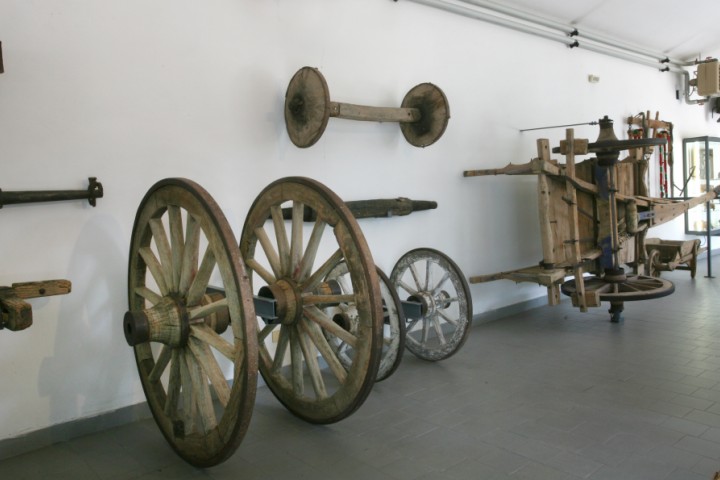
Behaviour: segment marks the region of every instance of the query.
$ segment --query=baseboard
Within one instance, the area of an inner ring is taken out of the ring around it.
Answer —
[[[55,425],[28,433],[19,437],[0,440],[0,461],[54,444],[90,434],[97,433],[119,426],[152,417],[147,402],[138,404],[99,414],[95,416],[79,419]]]
[[[75,420],[51,426],[14,438],[0,440],[0,461],[54,444],[87,435],[101,432],[116,427],[152,417],[148,404],[144,402],[94,416]],[[521,313],[545,305],[547,301],[546,296],[536,298],[493,310],[473,315],[473,324],[485,323]],[[258,388],[265,384],[258,376]]]
[[[541,307],[547,304],[547,296],[544,295],[539,297],[528,300],[496,309],[476,314],[473,317],[473,324],[481,324],[522,313],[535,308]]]

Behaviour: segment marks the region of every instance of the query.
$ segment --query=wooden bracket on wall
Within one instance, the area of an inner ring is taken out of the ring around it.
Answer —
[[[67,294],[71,292],[71,282],[68,280],[61,279],[57,280],[50,280],[19,283],[15,283],[10,287],[0,286],[0,329],[6,328],[12,331],[17,331],[25,329],[32,325],[32,306],[25,299]]]

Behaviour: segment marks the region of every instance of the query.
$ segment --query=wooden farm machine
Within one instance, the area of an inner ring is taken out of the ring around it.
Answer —
[[[573,129],[566,129],[566,138],[551,152],[565,155],[565,165],[551,159],[548,139],[537,140],[538,157],[525,164],[510,164],[502,168],[464,171],[466,177],[497,175],[537,175],[539,216],[543,258],[539,265],[498,273],[470,277],[470,284],[503,279],[524,282],[533,282],[547,287],[549,305],[559,304],[561,292],[571,297],[573,305],[584,311],[607,300],[612,322],[620,322],[625,301],[644,300],[666,296],[674,292],[674,284],[651,274],[655,262],[649,265],[646,236],[650,228],[673,219],[695,206],[712,200],[718,196],[718,189],[685,201],[656,198],[641,195],[638,167],[632,156],[620,161],[620,151],[646,148],[665,143],[665,138],[618,140],[613,131],[613,122],[607,116],[599,121],[600,131],[598,139],[591,144],[585,139],[575,139]],[[575,156],[595,154],[594,158],[575,163]]]

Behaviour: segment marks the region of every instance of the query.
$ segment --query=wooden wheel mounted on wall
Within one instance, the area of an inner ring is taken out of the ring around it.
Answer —
[[[241,254],[246,264],[254,292],[260,296],[275,298],[277,319],[261,320],[258,334],[259,344],[259,367],[265,381],[277,398],[292,412],[299,417],[313,423],[331,423],[347,417],[363,403],[371,389],[377,374],[382,346],[382,320],[381,299],[375,266],[364,238],[354,217],[342,201],[331,191],[316,181],[297,177],[278,180],[264,189],[252,205],[245,222],[240,242]],[[347,330],[335,322],[324,310],[328,305],[353,304],[358,316],[356,330]],[[347,265],[353,291],[349,293],[334,293],[325,281],[328,274],[343,259]],[[340,362],[327,338],[336,337],[353,347],[349,365]],[[303,229],[303,212],[307,206],[318,215],[311,229]],[[282,207],[292,207],[292,220],[283,220]]]
[[[375,381],[381,381],[392,375],[401,362],[403,352],[405,344],[405,318],[399,298],[389,279],[381,269],[376,268],[379,280],[383,311],[383,343],[379,369]],[[326,308],[325,312],[335,323],[352,332],[356,332],[358,325],[358,315],[354,304],[340,303]],[[342,261],[333,268],[327,276],[326,280],[331,289],[341,294],[353,293],[352,283],[346,262]],[[333,335],[328,335],[328,341],[342,364],[347,368],[351,365],[354,352],[353,348],[340,338]]]
[[[124,322],[126,339],[133,345],[142,385],[153,415],[167,441],[180,456],[191,464],[202,467],[214,465],[226,459],[234,452],[246,432],[254,404],[257,375],[257,349],[255,316],[251,291],[233,234],[222,212],[207,192],[194,182],[183,179],[166,179],[155,184],[148,192],[139,206],[132,234],[129,267],[129,309]],[[210,284],[224,289],[225,295],[209,295],[206,291]]]
[[[461,271],[454,261],[441,252],[427,248],[420,248],[408,252],[401,257],[393,268],[390,280],[397,290],[399,298],[421,303],[422,317],[410,321],[406,326],[406,347],[414,354],[420,358],[431,361],[443,360],[456,353],[464,343],[467,338],[472,319],[472,300],[468,285]]]

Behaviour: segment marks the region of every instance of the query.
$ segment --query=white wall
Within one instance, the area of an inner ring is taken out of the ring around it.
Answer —
[[[95,209],[83,202],[4,207],[0,212],[1,284],[64,277],[74,282],[71,295],[33,300],[35,324],[23,333],[0,331],[0,439],[144,401],[130,348],[126,346],[120,325],[126,306],[126,269],[129,238],[137,204],[152,183],[167,176],[186,176],[205,186],[223,208],[237,235],[253,198],[269,182],[285,175],[305,175],[322,181],[347,200],[404,196],[438,201],[439,209],[400,218],[366,220],[361,223],[377,264],[388,272],[402,253],[418,245],[438,248],[454,258],[468,276],[535,264],[540,258],[535,177],[462,178],[462,170],[526,162],[535,154],[535,138],[546,135],[554,145],[564,134],[563,129],[521,134],[519,128],[592,121],[606,114],[615,119],[620,137],[623,118],[647,109],[676,124],[676,138],[719,134],[719,128],[702,107],[684,105],[674,99],[678,77],[658,71],[406,2],[354,0],[218,0],[211,2],[167,0],[107,2],[92,0],[4,0],[0,5],[0,39],[3,43],[5,73],[0,76],[0,189],[17,190],[85,188],[87,176],[98,176],[107,193]],[[432,147],[420,150],[407,144],[396,125],[332,120],[318,144],[304,151],[293,146],[286,135],[282,112],[284,93],[292,74],[303,65],[318,66],[326,78],[334,101],[396,107],[411,86],[429,80],[442,88],[450,101],[452,117],[445,135]],[[497,282],[471,287],[476,314],[546,294],[542,288]],[[681,222],[665,227],[665,239],[682,236]],[[575,137],[596,139],[595,127],[578,127]],[[588,73],[600,76],[599,84],[587,83]]]

